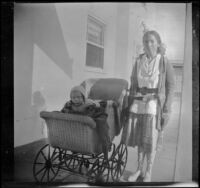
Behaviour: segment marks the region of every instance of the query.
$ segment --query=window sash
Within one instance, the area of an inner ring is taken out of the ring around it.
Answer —
[[[90,16],[88,17],[87,34],[87,40],[96,44],[104,46],[104,24],[94,18]]]
[[[87,43],[100,48],[104,49],[104,46],[100,45],[90,41],[87,41]]]
[[[87,43],[86,59],[86,66],[94,67],[103,69],[104,63],[104,48],[100,47],[97,46],[89,43]]]

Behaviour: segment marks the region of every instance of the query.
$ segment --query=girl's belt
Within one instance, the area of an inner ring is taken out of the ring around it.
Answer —
[[[157,95],[149,95],[147,96],[133,96],[133,99],[139,100],[143,100],[148,101],[153,99],[157,99]]]
[[[137,91],[138,92],[142,94],[142,95],[151,94],[158,94],[158,88],[149,88],[145,87],[139,88],[138,86]]]

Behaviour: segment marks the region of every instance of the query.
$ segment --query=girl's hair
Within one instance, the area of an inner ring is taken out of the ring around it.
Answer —
[[[158,50],[157,52],[161,54],[162,55],[164,55],[166,51],[166,49],[163,43],[162,43],[160,35],[158,34],[159,33],[153,30],[151,30],[146,32],[145,32],[143,36],[143,43],[144,45],[145,40],[149,35],[153,35],[156,39],[159,45]]]

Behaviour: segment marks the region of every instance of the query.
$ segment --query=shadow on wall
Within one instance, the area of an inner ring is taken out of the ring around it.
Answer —
[[[27,21],[31,21],[32,29],[31,33],[32,33],[33,44],[36,44],[35,43],[45,52],[47,56],[51,58],[54,63],[70,77],[72,77],[72,67],[73,59],[70,58],[66,45],[65,39],[63,35],[62,30],[56,10],[55,6],[52,4],[41,4],[33,5],[35,4],[31,4],[29,5],[16,5],[15,8],[15,18],[17,18],[17,14],[21,14],[25,13],[26,14],[22,16],[29,16],[29,20]]]
[[[15,140],[14,142],[16,146],[37,140],[40,136],[44,137],[41,128],[41,119],[39,116],[39,110],[45,102],[37,91],[32,95],[33,77],[33,68],[34,60],[40,61],[39,65],[43,59],[34,51],[34,45],[36,44],[63,73],[69,77],[72,77],[72,65],[73,61],[70,57],[68,51],[67,46],[59,20],[54,4],[30,4],[16,3],[14,6],[14,87],[15,95],[14,93],[15,107]],[[32,98],[34,98],[34,105],[31,104]],[[38,105],[39,100],[42,104]]]
[[[45,111],[46,109],[46,104],[45,99],[41,92],[39,91],[35,91],[33,94],[33,105],[31,107],[32,118],[33,118],[35,123],[33,124],[38,128],[35,130],[38,130],[38,134],[37,132],[39,138],[46,137],[47,137],[47,130],[46,125],[44,120],[40,118],[40,113],[41,111]]]
[[[64,37],[62,31],[61,25],[60,25],[55,6],[53,5],[45,5],[43,6],[39,5],[36,10],[34,16],[34,22],[35,20],[34,27],[36,28],[34,34],[34,41],[51,59],[70,77],[72,77],[72,64],[73,60],[70,57],[66,46]]]

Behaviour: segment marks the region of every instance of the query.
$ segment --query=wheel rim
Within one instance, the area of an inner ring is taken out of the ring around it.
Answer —
[[[124,144],[120,144],[117,148],[114,155],[113,156],[111,168],[111,173],[113,181],[118,181],[119,179],[122,175],[125,169],[127,161],[127,152],[128,154],[127,148]]]
[[[33,167],[33,173],[34,177],[37,182],[51,182],[57,175],[60,168],[60,149],[56,147],[57,148],[53,148],[48,144],[43,147],[42,147],[36,156]]]

